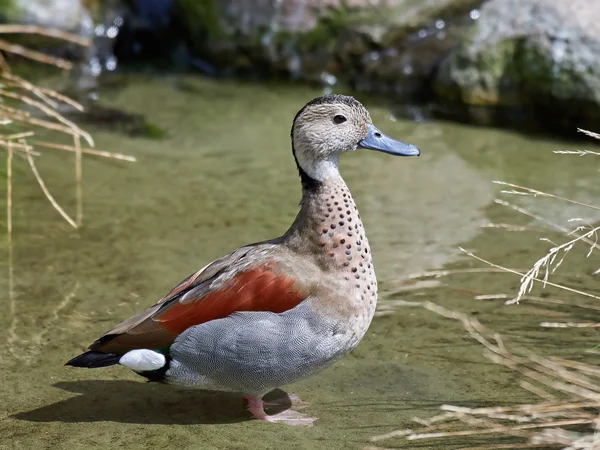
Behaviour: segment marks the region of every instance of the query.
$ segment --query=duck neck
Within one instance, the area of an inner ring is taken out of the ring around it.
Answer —
[[[370,250],[358,210],[349,189],[337,169],[337,163],[334,170],[329,169],[328,176],[320,180],[311,177],[300,168],[303,190],[300,211],[290,229],[285,236],[287,243],[297,252],[314,254],[324,266],[350,270],[359,264],[358,263],[371,266],[371,257]]]

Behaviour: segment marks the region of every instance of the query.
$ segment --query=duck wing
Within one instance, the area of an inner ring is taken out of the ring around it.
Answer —
[[[168,348],[178,335],[190,327],[225,317],[235,312],[248,311],[265,311],[280,313],[293,308],[308,297],[307,289],[294,277],[281,268],[268,250],[274,250],[272,245],[270,249],[261,246],[241,248],[220,259],[213,262],[185,279],[154,305],[126,320],[104,334],[89,347],[89,351],[121,355],[133,349],[150,349],[159,350]]]

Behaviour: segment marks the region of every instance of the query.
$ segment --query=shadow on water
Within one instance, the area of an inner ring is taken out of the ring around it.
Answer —
[[[250,415],[245,409],[241,395],[237,393],[190,390],[161,385],[144,383],[127,380],[86,380],[82,381],[69,381],[54,383],[54,387],[80,395],[42,407],[13,415],[15,419],[33,422],[64,422],[68,423],[87,422],[114,422],[136,424],[177,424],[182,425],[235,423],[250,420]],[[275,414],[291,407],[292,403],[289,396],[282,390],[276,389],[265,396],[265,401],[277,399],[282,404],[268,409],[269,414]]]
[[[187,389],[157,384],[144,383],[128,380],[84,380],[56,382],[53,387],[79,395],[49,405],[12,415],[13,419],[31,422],[91,423],[96,422],[114,422],[126,424],[163,425],[182,425],[225,424],[252,421],[240,393]],[[459,395],[442,398],[436,395],[425,395],[421,392],[414,392],[407,398],[389,398],[384,401],[356,402],[347,400],[328,404],[327,408],[340,414],[344,411],[366,408],[375,413],[397,413],[403,411],[410,412],[416,409],[436,411],[441,403],[453,404],[461,401],[463,397]],[[290,395],[280,389],[275,389],[264,397],[265,402],[276,401],[280,404],[266,408],[266,412],[273,415],[293,407]],[[492,402],[482,401],[471,401],[466,404],[471,407],[484,407],[491,406]],[[493,402],[494,406],[506,406],[519,404],[513,401]]]

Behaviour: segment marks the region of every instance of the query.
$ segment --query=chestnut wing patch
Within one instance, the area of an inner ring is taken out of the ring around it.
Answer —
[[[186,299],[185,302],[180,301],[156,315],[153,320],[159,323],[168,331],[179,334],[189,327],[227,316],[235,312],[250,311],[267,311],[278,313],[286,311],[296,306],[306,298],[297,287],[293,279],[285,275],[275,272],[264,265],[238,274],[224,284],[221,288],[211,291],[199,298]]]
[[[307,296],[294,279],[273,269],[266,263],[236,274],[217,288],[212,289],[210,284],[215,283],[222,274],[217,273],[211,278],[196,284],[197,273],[185,280],[173,289],[170,294],[148,309],[128,319],[104,335],[90,346],[90,350],[104,352],[122,354],[130,350],[144,348],[159,350],[170,346],[177,336],[191,326],[226,317],[234,312],[251,311],[264,311],[280,313],[291,309],[303,301]]]

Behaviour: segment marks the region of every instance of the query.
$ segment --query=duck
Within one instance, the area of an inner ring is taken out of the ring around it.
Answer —
[[[365,335],[375,312],[378,291],[372,255],[358,208],[339,171],[339,156],[361,149],[377,151],[397,156],[419,156],[418,147],[390,138],[373,125],[369,111],[352,96],[329,94],[310,100],[294,117],[291,131],[292,151],[300,177],[302,193],[298,214],[289,229],[281,237],[244,246],[208,264],[185,279],[153,305],[120,323],[94,341],[85,352],[68,361],[66,366],[97,368],[121,364],[150,381],[208,390],[238,392],[243,395],[253,419],[297,425],[312,425],[315,419],[288,408],[272,415],[266,414],[264,397],[267,393],[321,371],[352,351]]]

